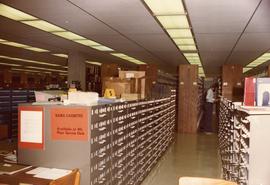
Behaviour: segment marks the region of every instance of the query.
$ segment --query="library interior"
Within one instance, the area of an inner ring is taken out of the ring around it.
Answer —
[[[25,1],[13,0],[0,0],[0,185],[270,185],[270,143],[270,94],[270,0],[265,0],[56,0],[29,0]]]

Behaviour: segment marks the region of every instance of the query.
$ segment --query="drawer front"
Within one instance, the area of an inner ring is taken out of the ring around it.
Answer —
[[[108,120],[112,118],[112,107],[109,105],[100,105],[96,106],[93,106],[91,110],[91,118],[92,123],[100,121]]]

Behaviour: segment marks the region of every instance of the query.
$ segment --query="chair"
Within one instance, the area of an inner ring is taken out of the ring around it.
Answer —
[[[78,169],[73,169],[71,173],[65,176],[55,180],[51,181],[49,185],[80,185],[80,173]]]
[[[181,177],[179,180],[179,185],[238,185],[234,182],[232,182],[219,179],[204,178],[196,177]]]

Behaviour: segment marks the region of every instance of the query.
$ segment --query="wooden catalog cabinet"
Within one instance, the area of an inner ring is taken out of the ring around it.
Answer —
[[[237,88],[242,88],[243,86],[242,80],[243,74],[243,67],[239,65],[223,65],[222,70],[222,95],[223,97],[228,99],[234,101],[233,91]]]
[[[197,111],[198,103],[198,87],[197,83],[198,79],[198,66],[196,65],[180,65],[179,68],[179,81],[178,88],[179,86],[178,97],[178,123],[177,128],[178,132],[185,133],[196,133],[197,131],[197,119],[198,109]]]

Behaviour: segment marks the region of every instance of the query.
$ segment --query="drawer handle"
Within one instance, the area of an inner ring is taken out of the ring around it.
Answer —
[[[115,156],[120,157],[123,155],[123,154],[124,153],[120,153]]]
[[[99,114],[99,118],[100,117],[102,118],[106,116],[106,114]]]
[[[105,153],[101,153],[103,154],[99,154],[98,157],[102,158],[103,157],[107,154]]]
[[[106,127],[104,127],[100,128],[97,130],[102,131],[106,130]]]
[[[124,143],[122,141],[121,143],[117,143],[118,146],[122,146]]]
[[[99,141],[99,144],[103,144],[107,141],[105,139],[101,141]]]
[[[99,170],[100,171],[101,171],[105,169],[105,165],[103,165],[97,169]]]
[[[122,131],[118,133],[116,134],[118,135],[123,135],[124,132]]]

